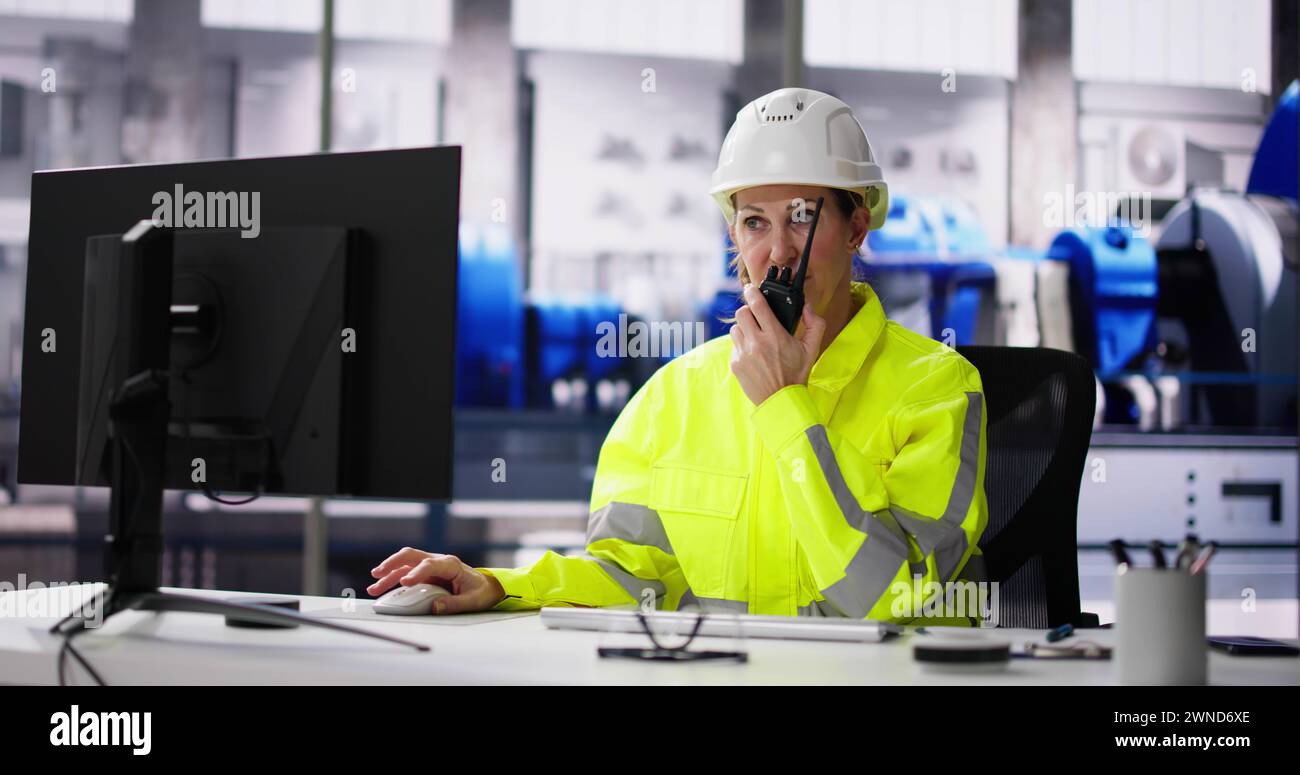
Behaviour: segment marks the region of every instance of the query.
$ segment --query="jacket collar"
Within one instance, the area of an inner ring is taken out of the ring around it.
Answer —
[[[856,375],[882,332],[886,321],[882,305],[873,290],[866,283],[851,282],[850,292],[860,308],[817,360],[812,369],[809,378],[809,385],[833,392],[841,391]]]

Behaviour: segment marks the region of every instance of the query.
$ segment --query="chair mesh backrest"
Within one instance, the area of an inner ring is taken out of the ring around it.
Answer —
[[[998,582],[999,626],[1045,628],[1069,622],[1078,624],[1080,610],[1077,557],[1077,506],[1079,489],[1091,433],[1095,396],[1094,376],[1085,359],[1071,353],[1041,348],[970,347],[958,349],[980,372],[988,409],[985,487],[990,520],[980,541],[990,580]]]

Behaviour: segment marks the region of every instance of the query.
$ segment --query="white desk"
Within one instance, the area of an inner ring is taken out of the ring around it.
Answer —
[[[664,664],[597,658],[596,647],[617,636],[586,632],[546,630],[535,614],[470,623],[466,616],[446,617],[446,623],[412,623],[396,617],[371,622],[341,621],[429,644],[434,650],[422,653],[393,644],[319,629],[265,630],[227,627],[220,616],[184,613],[158,614],[128,611],[77,637],[76,646],[109,684],[890,684],[1112,684],[1115,679],[1114,661],[1013,659],[1006,672],[982,675],[939,674],[923,671],[911,658],[912,633],[880,644],[847,644],[749,639],[743,644],[750,656],[747,664]],[[58,616],[0,616],[0,684],[57,684],[56,655],[60,639],[45,632]],[[1210,682],[1216,684],[1300,684],[1300,659],[1244,658],[1210,652]],[[24,612],[56,598],[49,589],[0,593],[19,596]],[[1018,643],[1043,637],[1042,630],[983,630]],[[299,597],[304,612],[340,606],[338,598]],[[1110,645],[1113,632],[1095,629],[1074,635]],[[241,593],[178,589],[172,591],[229,598]],[[698,644],[724,648],[735,643],[724,639],[700,639]],[[90,683],[90,679],[69,659],[77,684]]]

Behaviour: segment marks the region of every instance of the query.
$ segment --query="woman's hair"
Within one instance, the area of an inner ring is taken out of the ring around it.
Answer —
[[[864,206],[862,197],[858,193],[838,188],[832,188],[833,200],[846,221],[850,219],[857,208]],[[742,287],[751,281],[748,275],[747,269],[741,260],[738,247],[733,244],[728,247],[727,251],[732,254],[730,265],[740,279]],[[741,218],[737,211],[733,216],[732,226]],[[860,247],[854,255],[861,255]]]

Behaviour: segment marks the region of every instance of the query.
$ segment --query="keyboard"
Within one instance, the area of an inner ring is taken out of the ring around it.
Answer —
[[[655,635],[689,635],[700,616],[705,617],[698,634],[705,637],[862,642],[879,642],[890,636],[902,633],[904,629],[899,625],[876,621],[839,618],[817,618],[733,613],[701,613],[690,611],[654,611],[644,615],[649,622]],[[543,607],[540,612],[541,621],[546,628],[609,632],[644,633],[645,629],[635,609],[603,608]]]

